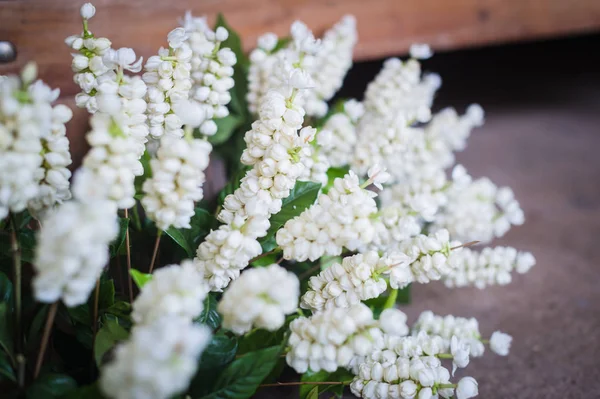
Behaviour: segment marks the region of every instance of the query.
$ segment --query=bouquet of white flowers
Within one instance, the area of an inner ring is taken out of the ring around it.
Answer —
[[[71,158],[65,125],[73,114],[65,105],[53,105],[59,94],[37,78],[35,64],[26,65],[20,76],[0,77],[0,385],[8,397],[154,399],[178,398],[249,399],[261,387],[299,385],[301,398],[315,399],[325,390],[340,397],[346,385],[357,397],[385,399],[471,398],[478,394],[478,383],[471,377],[453,380],[455,369],[467,367],[470,358],[482,356],[487,345],[498,355],[508,355],[512,337],[499,331],[487,339],[480,335],[477,320],[423,312],[411,328],[397,305],[408,300],[410,286],[439,280],[449,287],[508,285],[513,272],[525,273],[536,263],[532,254],[507,247],[486,248],[478,253],[470,247],[477,242],[489,242],[525,220],[510,188],[500,188],[486,178],[473,179],[461,165],[455,165],[453,152],[464,149],[471,130],[484,122],[481,106],[471,105],[463,116],[450,108],[433,115],[430,108],[441,78],[422,74],[419,60],[432,56],[428,45],[414,45],[409,60],[390,59],[367,89],[363,101],[346,99],[330,104],[350,67],[357,34],[354,17],[345,16],[318,40],[303,22],[292,23],[289,38],[265,33],[249,56],[243,53],[240,39],[220,15],[215,28],[188,12],[155,55],[144,63],[131,48],[114,49],[109,38],[96,37],[89,28],[96,9],[89,3],[82,6],[83,33],[68,37],[75,83],[81,88],[75,103],[90,112],[89,151],[71,180]],[[222,160],[228,182],[214,199],[203,194],[209,160]],[[286,365],[299,374],[299,380],[282,382],[279,377]]]

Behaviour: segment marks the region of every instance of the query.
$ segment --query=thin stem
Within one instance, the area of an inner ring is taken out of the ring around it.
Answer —
[[[439,389],[454,388],[458,387],[457,386],[457,384],[453,384],[449,383],[451,384],[441,384],[437,385],[438,390]]]
[[[278,251],[280,247],[276,247],[276,248],[272,250],[261,254],[251,259],[249,263],[253,263],[253,262],[262,258],[270,255]]]
[[[38,356],[35,367],[34,375],[34,379],[38,377],[43,361],[48,343],[52,327],[57,311],[58,305],[58,301],[53,303],[50,307],[47,317],[46,323],[44,329],[40,348]]]
[[[153,270],[157,256],[158,251],[161,237],[162,235],[162,230],[159,230],[156,238],[153,252],[149,269],[149,273],[151,274]]]
[[[259,388],[264,387],[269,387],[288,386],[311,385],[349,385],[352,381],[329,381],[331,382],[323,381],[325,382],[319,381],[300,381],[298,382],[280,382],[267,384],[263,384],[259,385]]]
[[[479,243],[481,241],[473,241],[463,244],[450,248],[450,250],[454,250],[456,249],[469,247],[475,245]]]
[[[298,279],[301,280],[311,276],[315,271],[320,269],[322,265],[318,264],[317,264],[298,276]]]
[[[96,282],[95,293],[94,297],[93,310],[93,342],[95,342],[95,339],[97,331],[98,308],[99,306],[100,284],[100,277]]]
[[[18,375],[18,383],[21,388],[24,384],[25,359],[22,353],[22,328],[21,324],[22,320],[22,275],[21,252],[17,235],[17,225],[13,214],[12,213],[10,218],[11,234],[11,249],[13,261],[13,274],[15,317],[15,336],[16,356]]]
[[[393,289],[390,293],[384,305],[383,309],[393,308],[396,302],[398,294],[398,289]]]
[[[441,359],[453,359],[453,355],[448,353],[440,353],[435,356]]]
[[[133,303],[133,284],[131,274],[131,254],[130,241],[129,226],[128,224],[126,231],[125,243],[126,243],[127,266],[127,272],[128,286],[130,303]],[[124,214],[125,218],[128,218],[128,209],[124,209]]]

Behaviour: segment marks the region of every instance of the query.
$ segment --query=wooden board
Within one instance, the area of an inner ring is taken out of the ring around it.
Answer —
[[[198,15],[206,14],[211,22],[218,12],[223,12],[230,23],[243,36],[245,49],[253,48],[259,34],[270,31],[285,35],[292,20],[301,19],[317,32],[321,32],[345,14],[353,14],[357,17],[360,39],[356,51],[356,60],[372,59],[405,53],[411,43],[418,42],[430,43],[435,49],[452,49],[489,43],[554,36],[570,33],[596,30],[600,28],[600,1],[586,0],[305,0],[96,0],[97,13],[90,25],[93,32],[110,38],[117,47],[124,46],[131,47],[146,58],[166,42],[166,33],[177,25],[177,19],[189,9]],[[83,1],[65,0],[0,0],[0,40],[9,40],[17,46],[18,58],[16,62],[0,66],[0,74],[15,70],[31,59],[39,63],[42,78],[62,89],[63,95],[73,95],[78,91],[72,80],[68,50],[63,42],[65,37],[81,30],[78,10]]]

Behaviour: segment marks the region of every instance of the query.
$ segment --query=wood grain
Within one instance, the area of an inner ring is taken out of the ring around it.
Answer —
[[[345,14],[357,15],[360,40],[355,52],[357,60],[371,59],[405,53],[412,42],[428,42],[436,49],[450,49],[499,42],[555,36],[570,33],[591,31],[600,29],[600,1],[576,0],[373,0],[243,0],[96,0],[97,13],[90,25],[93,32],[110,38],[116,47],[124,46],[132,47],[141,55],[148,57],[164,44],[167,32],[177,25],[177,20],[188,8],[198,15],[206,14],[211,22],[218,12],[223,12],[232,26],[242,35],[245,49],[252,48],[259,34],[270,31],[285,35],[292,20],[301,19],[317,32],[321,32]],[[35,60],[40,65],[40,75],[52,85],[61,88],[63,95],[72,95],[77,92],[72,80],[68,51],[63,42],[65,37],[81,30],[78,10],[83,0],[0,0],[0,39],[10,40],[18,47],[18,60],[8,65],[0,65],[0,74],[15,71],[28,61]]]

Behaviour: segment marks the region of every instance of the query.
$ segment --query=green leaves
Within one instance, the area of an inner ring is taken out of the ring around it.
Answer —
[[[212,393],[203,397],[203,399],[243,399],[250,398],[254,393],[263,380],[267,377],[278,361],[281,351],[281,346],[277,346],[249,353],[233,361],[219,376],[216,382]]]
[[[209,344],[202,354],[199,364],[197,373],[190,386],[190,394],[194,397],[199,397],[210,393],[217,378],[220,372],[235,359],[238,346],[236,337],[229,337],[223,334],[214,336]]]
[[[0,272],[0,302],[12,303],[12,283],[8,277],[2,272]]]
[[[345,382],[353,379],[353,374],[344,369],[341,368],[332,373],[323,370],[315,373],[310,370],[302,375],[301,382],[321,382],[326,381]],[[300,385],[300,399],[310,399],[312,394],[316,398],[321,393],[329,391],[333,392],[336,396],[341,397],[343,393],[344,385],[324,385],[314,386],[308,385]],[[317,389],[317,395],[313,392],[316,387]]]
[[[390,294],[389,292],[376,298],[370,299],[365,301],[365,304],[370,307],[373,312],[375,318],[378,318],[382,311],[384,310]],[[409,285],[403,289],[397,291],[395,300],[395,304],[406,304],[410,303],[411,293],[411,285]]]
[[[130,272],[131,276],[137,287],[141,290],[143,286],[149,282],[152,278],[152,274],[143,273],[135,269],[131,269]]]
[[[313,182],[298,181],[288,197],[282,200],[282,208],[280,212],[272,216],[270,220],[271,226],[266,236],[260,240],[264,252],[270,251],[276,247],[275,234],[287,221],[297,216],[314,203],[318,195],[321,185]]]
[[[111,258],[119,254],[122,248],[125,241],[126,233],[129,226],[129,218],[125,218],[119,217],[119,233],[116,239],[111,243],[109,247],[109,251]]]
[[[13,352],[12,324],[12,315],[9,309],[7,301],[0,303],[0,347],[8,354],[12,356]]]
[[[319,393],[319,387],[317,386],[313,387],[306,397],[306,399],[318,399]]]
[[[203,303],[204,306],[202,312],[195,321],[195,322],[206,325],[214,330],[221,324],[221,317],[217,311],[217,301],[214,294],[210,293],[206,298]]]
[[[124,328],[120,326],[116,320],[108,319],[97,333],[94,345],[94,358],[98,366],[102,364],[102,359],[105,353],[115,346],[115,344],[128,338],[129,334]]]
[[[234,132],[244,121],[242,117],[234,114],[231,114],[223,118],[218,119],[214,119],[217,126],[217,134],[208,137],[208,140],[211,144],[216,145],[222,144],[228,140]]]
[[[191,229],[177,229],[172,227],[165,231],[180,247],[184,249],[188,257],[193,257],[200,242],[217,223],[213,215],[206,210],[201,208],[195,208],[195,214],[190,220]]]
[[[0,350],[0,382],[3,377],[12,381],[16,383],[16,378],[15,373],[11,365],[11,362],[8,354]]]
[[[35,249],[36,242],[35,231],[28,229],[23,229],[18,232],[17,237],[21,252],[21,261],[28,263],[32,263],[35,256],[34,248]],[[11,239],[9,234],[0,234],[0,254],[0,258],[4,257],[9,259],[12,257],[11,244]]]
[[[60,398],[77,388],[77,383],[72,377],[62,374],[45,374],[35,380],[33,384],[26,390],[26,399],[43,399]]]
[[[349,166],[345,166],[343,167],[329,168],[327,172],[328,179],[328,183],[323,189],[323,193],[327,193],[332,186],[333,188],[333,182],[334,182],[336,178],[343,178],[349,171]]]

